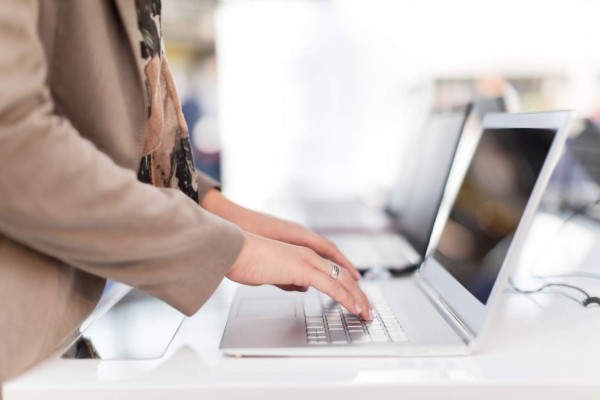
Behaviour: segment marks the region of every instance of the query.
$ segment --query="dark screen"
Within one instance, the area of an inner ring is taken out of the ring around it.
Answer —
[[[406,237],[409,242],[421,256],[425,256],[438,210],[452,163],[467,115],[468,109],[464,111],[433,114],[428,121],[424,132],[425,136],[421,144],[419,168],[414,177],[415,183],[408,194],[407,206],[400,218],[400,233]]]
[[[488,129],[483,133],[440,238],[434,257],[467,289],[484,305],[487,301],[513,237],[542,168],[556,132],[553,129]]]

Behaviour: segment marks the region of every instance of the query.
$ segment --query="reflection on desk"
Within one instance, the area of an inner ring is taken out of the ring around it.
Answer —
[[[94,357],[84,357],[88,358],[99,358],[105,360],[141,360],[156,359],[163,356],[184,320],[184,315],[166,303],[158,299],[134,289],[128,293],[115,305],[101,317],[82,330],[82,339],[92,350]],[[73,350],[69,349],[66,354],[73,354]],[[77,346],[81,341],[72,345]]]

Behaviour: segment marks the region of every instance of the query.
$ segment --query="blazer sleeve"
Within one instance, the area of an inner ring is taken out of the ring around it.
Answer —
[[[138,182],[134,172],[120,167],[81,136],[68,121],[54,114],[52,101],[46,83],[46,60],[37,33],[38,4],[33,0],[3,0],[0,4],[0,164],[0,232],[34,250],[56,258],[74,267],[102,277],[120,281],[145,291],[164,300],[187,315],[194,313],[212,293],[241,251],[243,236],[237,227],[203,210],[192,200],[178,190],[162,189]]]
[[[203,197],[207,194],[210,189],[214,189],[221,190],[221,187],[219,183],[211,177],[201,172],[196,171],[196,177],[198,189],[198,197],[200,202],[202,201]]]

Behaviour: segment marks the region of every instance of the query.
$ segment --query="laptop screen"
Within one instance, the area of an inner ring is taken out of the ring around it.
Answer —
[[[509,129],[487,129],[483,132],[447,220],[442,230],[438,245],[433,256],[451,275],[482,303],[486,304],[498,275],[514,234],[520,221],[552,144],[556,131],[551,129],[513,128]]]
[[[419,156],[420,160],[418,169],[414,175],[414,183],[410,191],[404,192],[404,196],[408,198],[405,211],[401,214],[399,220],[400,232],[421,256],[425,256],[448,176],[465,122],[470,111],[470,107],[463,107],[463,109],[456,111],[439,112],[432,114],[427,123],[423,132],[424,137],[420,144]]]

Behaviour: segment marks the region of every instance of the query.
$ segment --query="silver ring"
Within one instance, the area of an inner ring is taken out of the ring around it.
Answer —
[[[331,278],[335,280],[337,280],[340,272],[340,269],[338,265],[334,263],[332,263],[332,268],[330,274]]]

